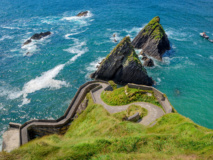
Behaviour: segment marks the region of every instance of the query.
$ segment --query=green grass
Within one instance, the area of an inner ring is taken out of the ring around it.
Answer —
[[[213,131],[211,130],[197,125],[190,120],[177,113],[171,113],[165,115],[159,119],[154,127],[148,128],[136,123],[126,121],[122,121],[109,114],[101,105],[94,104],[89,94],[88,96],[89,100],[89,104],[85,111],[76,119],[75,119],[67,132],[64,136],[54,135],[46,136],[32,141],[15,150],[10,153],[0,152],[0,159],[23,160],[40,160],[44,159],[49,160],[92,159],[97,160],[116,159],[114,160],[137,159],[197,159],[212,159],[213,147]]]
[[[152,33],[151,34],[151,35],[154,39],[159,40],[165,35],[165,32],[163,28],[159,22],[160,18],[157,16],[155,17],[146,25],[144,29],[146,31],[142,33],[145,35],[148,34]],[[151,32],[152,31],[154,32]]]
[[[121,112],[115,113],[112,115],[116,118],[119,118],[117,119],[124,121],[122,120],[126,120],[126,118],[131,116],[138,112],[140,116],[140,120],[141,119],[147,115],[148,113],[148,111],[144,108],[141,107],[137,105],[130,105],[127,110]]]
[[[113,90],[117,89],[117,84],[113,81],[111,80],[107,82],[111,85],[111,86],[113,89]]]
[[[101,97],[102,99],[106,104],[114,106],[123,105],[129,104],[133,102],[147,102],[158,106],[162,108],[162,107],[158,101],[155,97],[153,91],[147,90],[143,90],[132,88],[128,88],[128,86],[125,86],[112,91],[104,91],[101,93]],[[149,96],[145,93],[151,93],[152,95],[153,96]]]

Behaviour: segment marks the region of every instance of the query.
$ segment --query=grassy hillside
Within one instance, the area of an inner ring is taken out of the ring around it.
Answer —
[[[190,120],[176,113],[167,114],[158,120],[157,124],[153,127],[149,128],[136,123],[124,121],[111,115],[100,105],[94,104],[91,99],[90,95],[87,95],[89,99],[89,104],[85,111],[76,119],[74,121],[67,132],[64,136],[54,135],[46,136],[40,139],[34,140],[14,151],[10,153],[0,152],[0,159],[23,159],[30,160],[28,159],[39,160],[44,159],[48,160],[53,159],[53,160],[84,159],[96,159],[100,160],[105,159],[114,159],[118,160],[131,159],[196,159],[212,159],[213,147],[213,131],[197,125]]]

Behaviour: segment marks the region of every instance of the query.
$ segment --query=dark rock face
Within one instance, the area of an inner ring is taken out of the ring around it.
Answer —
[[[143,66],[152,67],[154,66],[154,63],[152,59],[149,58],[145,60],[143,64]]]
[[[35,34],[29,39],[25,42],[24,43],[23,45],[26,45],[32,42],[32,38],[34,40],[40,40],[42,38],[47,36],[51,34],[51,32],[49,31],[45,32],[42,32],[38,34],[38,33]]]
[[[32,41],[33,40],[29,39],[22,45],[26,45],[32,42]]]
[[[84,11],[79,13],[75,16],[81,17],[84,16],[87,16],[89,12],[88,11]]]
[[[108,80],[112,80],[116,82],[121,84],[132,83],[148,85],[152,85],[153,84],[153,80],[148,76],[146,71],[143,67],[137,55],[134,50],[133,46],[131,44],[130,39],[129,37],[125,37],[102,62],[96,72],[95,72],[91,74],[91,78],[97,79]]]
[[[41,32],[40,34],[37,33],[32,36],[31,39],[37,40],[41,40],[40,39],[47,36],[51,34],[51,32],[49,31],[45,32]]]
[[[160,19],[157,15],[157,17],[155,17],[142,29],[134,39],[132,42],[132,44],[135,48],[139,49],[143,49],[143,53],[144,53],[147,55],[151,56],[156,59],[161,61],[162,60],[162,56],[165,52],[165,51],[170,49],[170,44],[166,34],[163,28],[160,23]]]

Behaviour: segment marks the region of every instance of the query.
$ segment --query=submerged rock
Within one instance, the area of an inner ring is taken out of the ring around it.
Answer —
[[[45,32],[42,32],[38,34],[38,33],[35,34],[29,39],[25,42],[24,43],[23,45],[26,45],[32,42],[32,38],[34,40],[40,40],[42,38],[47,36],[51,34],[51,32],[49,31]]]
[[[142,29],[134,39],[132,42],[132,44],[135,48],[139,49],[143,49],[143,53],[145,53],[145,54],[153,57],[160,61],[162,60],[162,56],[165,52],[165,51],[170,49],[170,44],[166,34],[163,28],[160,23],[160,19],[157,15],[157,17],[155,17]]]
[[[148,76],[146,70],[142,65],[137,55],[134,50],[129,37],[125,37],[111,52],[102,62],[99,67],[95,72],[91,74],[91,78],[98,79],[107,80],[112,80],[116,82],[121,84],[132,83],[148,85],[152,85],[153,84],[153,80]]]
[[[89,12],[90,11],[85,11],[78,13],[76,16],[80,17],[85,16],[87,16]]]
[[[143,66],[152,67],[154,66],[154,63],[152,59],[148,58],[144,61]]]

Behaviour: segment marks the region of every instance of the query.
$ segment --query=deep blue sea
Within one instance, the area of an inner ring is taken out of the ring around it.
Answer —
[[[166,32],[171,43],[172,49],[165,54],[162,62],[155,61],[156,66],[152,68],[147,68],[148,73],[157,83],[156,88],[167,94],[172,104],[179,113],[191,119],[198,124],[213,129],[213,44],[199,36],[199,33],[205,31],[213,40],[213,5],[212,0],[156,0],[150,1],[132,0],[104,1],[92,0],[88,1],[80,0],[53,0],[49,1],[45,0],[28,1],[28,0],[15,1],[7,0],[1,0],[0,5],[0,145],[3,132],[7,129],[9,122],[23,123],[31,119],[55,119],[61,116],[65,111],[79,86],[90,80],[89,76],[96,68],[97,63],[109,53],[116,45],[113,41],[112,36],[115,32],[119,41],[124,37],[128,35],[133,39],[141,29],[155,16],[160,16],[162,25]],[[22,44],[35,33],[45,32],[43,31],[52,31],[52,35],[39,41],[35,41],[29,45],[23,47]],[[91,11],[87,17],[79,18],[75,17],[76,14],[85,10]],[[26,55],[27,51],[31,53]]]

